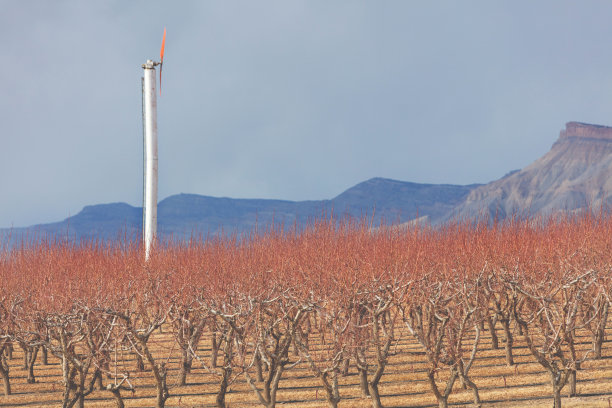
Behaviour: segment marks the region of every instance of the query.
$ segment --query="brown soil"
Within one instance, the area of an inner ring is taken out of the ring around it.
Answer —
[[[479,390],[484,407],[552,407],[551,388],[548,375],[529,353],[520,336],[516,335],[514,351],[516,366],[506,367],[503,348],[492,350],[489,333],[484,332],[477,358],[470,373]],[[402,331],[379,387],[384,407],[434,407],[438,405],[427,383],[425,357],[419,345]],[[59,360],[49,355],[49,366],[41,365],[39,356],[35,369],[37,383],[27,385],[21,350],[16,346],[12,361],[9,360],[11,383],[13,395],[0,397],[0,407],[55,407],[61,405],[62,391]],[[194,361],[194,369],[187,379],[189,385],[177,387],[179,354],[171,334],[157,332],[153,340],[156,357],[169,360],[168,384],[171,396],[167,402],[166,407],[207,407],[214,406],[218,377],[207,372]],[[567,385],[564,390],[563,407],[612,407],[612,342],[605,342],[602,359],[586,361],[578,373],[577,397],[567,398]],[[280,384],[278,407],[327,407],[323,390],[304,362],[285,372]],[[155,389],[151,372],[137,372],[134,356],[125,356],[125,364],[131,368],[130,379],[136,388],[134,392],[122,391],[126,407],[150,407],[155,405]],[[341,378],[341,407],[371,407],[370,399],[360,397],[359,381],[355,368],[351,367],[349,375]],[[259,406],[257,399],[241,376],[231,387],[226,400],[230,408]],[[112,407],[116,405],[109,391],[95,391],[86,398],[85,407]],[[472,394],[470,390],[463,390],[457,381],[455,390],[449,399],[450,404],[456,406],[472,405]],[[585,336],[578,339],[580,349],[590,349],[590,338]],[[210,341],[208,337],[201,345],[202,349],[210,348]],[[503,335],[499,329],[500,347],[503,347]],[[440,380],[444,379],[445,372],[440,372]],[[298,358],[291,354],[293,361]]]

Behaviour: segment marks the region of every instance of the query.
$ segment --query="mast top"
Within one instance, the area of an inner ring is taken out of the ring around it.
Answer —
[[[148,61],[144,64],[142,64],[142,68],[145,69],[154,69],[156,65],[157,66],[162,64],[160,62],[156,62],[152,60],[146,60]]]

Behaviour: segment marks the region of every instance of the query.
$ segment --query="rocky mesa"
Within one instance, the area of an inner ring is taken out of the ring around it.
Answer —
[[[540,215],[546,216],[559,212],[575,211],[587,208],[597,209],[604,205],[608,205],[612,200],[612,127],[575,122],[568,122],[549,152],[523,169],[509,174],[500,179],[477,188],[469,193],[463,203],[457,206],[445,219],[459,218],[463,219],[481,216],[495,217],[502,219],[515,213],[523,215],[535,216]]]

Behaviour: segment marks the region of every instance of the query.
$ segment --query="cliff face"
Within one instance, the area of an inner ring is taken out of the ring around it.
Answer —
[[[605,140],[612,140],[612,127],[576,122],[568,122],[566,125],[566,129],[560,132],[559,141],[561,141],[572,138]]]
[[[525,215],[547,215],[560,211],[574,211],[590,206],[596,209],[603,204],[612,203],[612,127],[601,126],[569,121],[549,152],[522,170],[510,174],[500,179],[475,189],[469,194],[463,203],[456,207],[446,219],[455,217],[470,218],[481,215],[497,216],[501,218],[514,213]]]

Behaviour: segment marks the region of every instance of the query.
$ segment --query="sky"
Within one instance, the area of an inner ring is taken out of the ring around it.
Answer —
[[[416,1],[298,0],[258,1],[160,1],[0,0],[0,39],[0,227],[17,227],[57,221],[78,213],[85,205],[116,202],[142,205],[142,168],[141,65],[148,59],[158,59],[164,26],[167,30],[161,96],[158,100],[159,154],[159,200],[181,192],[222,197],[300,200],[332,198],[354,185],[376,176],[419,183],[482,184],[524,167],[548,151],[567,121],[612,125],[612,2],[606,1]]]

